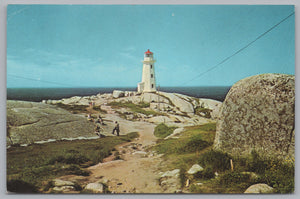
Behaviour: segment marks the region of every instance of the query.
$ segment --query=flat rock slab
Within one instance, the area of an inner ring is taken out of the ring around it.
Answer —
[[[63,138],[91,137],[95,137],[94,130],[94,124],[88,121],[83,115],[79,115],[73,114],[66,110],[60,108],[54,105],[47,104],[34,102],[17,101],[13,101],[7,100],[7,122],[9,126],[8,132],[9,132],[10,139],[8,139],[8,145],[13,144],[30,144],[38,141],[59,140]]]

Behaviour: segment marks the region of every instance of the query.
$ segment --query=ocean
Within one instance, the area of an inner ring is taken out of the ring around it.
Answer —
[[[18,100],[27,101],[40,102],[43,100],[54,99],[54,100],[76,96],[89,96],[98,94],[111,93],[115,90],[130,91],[136,91],[136,87],[127,88],[124,87],[120,88],[7,88],[7,100]],[[220,101],[224,101],[225,98],[230,88],[229,86],[211,86],[207,87],[161,87],[159,91],[179,93],[199,98],[205,98],[214,99]]]

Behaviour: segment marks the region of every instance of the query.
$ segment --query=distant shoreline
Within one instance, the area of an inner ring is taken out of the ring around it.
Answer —
[[[111,93],[115,90],[130,91],[136,91],[136,87],[122,87],[108,88],[101,87],[97,88],[7,88],[7,100],[17,100],[37,102],[41,102],[42,100],[46,100],[50,99],[55,100],[77,96],[88,96],[106,93]],[[205,98],[214,99],[220,101],[224,101],[227,93],[231,87],[229,86],[209,86],[203,87],[161,87],[160,90],[161,91],[173,93],[178,93],[198,98]]]

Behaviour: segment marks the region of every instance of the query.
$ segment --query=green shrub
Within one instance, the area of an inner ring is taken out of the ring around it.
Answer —
[[[180,170],[179,176],[181,187],[184,187],[186,179],[185,173],[185,169],[181,167]]]
[[[90,159],[82,155],[74,154],[67,154],[64,156],[60,155],[60,156],[55,157],[49,160],[49,164],[61,163],[70,164],[80,164],[90,161]]]
[[[204,190],[201,186],[193,184],[189,187],[189,191],[192,193],[204,193]]]
[[[269,161],[268,163],[268,167],[265,171],[261,176],[261,181],[262,181],[271,186],[279,193],[293,193],[294,191],[294,186],[295,170],[294,165],[278,162],[280,161]]]
[[[249,171],[251,171],[255,172],[259,174],[263,174],[267,168],[268,166],[268,162],[262,159],[259,155],[254,149],[251,153],[250,157],[247,159],[246,164],[247,167]]]
[[[34,185],[30,183],[21,180],[13,179],[15,180],[11,180],[7,181],[7,191],[17,193],[38,193],[38,188]]]
[[[207,142],[203,140],[202,141],[202,137],[201,134],[196,134],[189,138],[187,144],[186,142],[182,148],[181,146],[181,151],[184,152],[194,152],[199,151],[209,146],[210,144]]]
[[[194,175],[195,178],[206,179],[210,179],[215,177],[214,170],[212,166],[209,166],[205,167],[203,171],[200,171],[195,174]]]
[[[163,123],[160,123],[160,124],[156,126],[154,130],[154,134],[155,136],[160,138],[164,138],[173,133],[173,131],[177,128],[175,127],[169,127]]]
[[[198,163],[205,166],[205,167],[210,166],[212,167],[214,171],[224,171],[230,169],[230,161],[231,157],[226,153],[219,151],[210,150],[202,155],[201,156],[198,161]]]
[[[295,171],[294,164],[292,164],[283,160],[270,159],[261,157],[254,149],[248,158],[242,158],[235,160],[241,165],[245,167],[245,170],[254,172],[260,175],[259,182],[265,183],[274,188],[277,193],[290,193],[294,192],[294,181]]]
[[[219,183],[228,187],[233,186],[236,184],[248,182],[251,184],[250,179],[250,174],[245,174],[238,172],[234,172],[228,171],[221,175],[219,179]]]

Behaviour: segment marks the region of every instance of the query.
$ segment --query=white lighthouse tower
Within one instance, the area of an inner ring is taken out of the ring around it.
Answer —
[[[138,92],[142,93],[143,92],[156,92],[155,74],[154,65],[154,64],[156,60],[153,59],[153,53],[148,49],[144,54],[143,67],[142,78],[142,82],[138,83]]]

